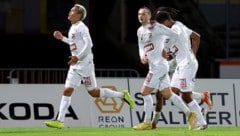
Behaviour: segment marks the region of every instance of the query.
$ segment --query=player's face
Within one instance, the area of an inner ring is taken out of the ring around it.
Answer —
[[[171,20],[168,19],[164,21],[163,20],[162,24],[169,28],[171,28],[172,25]]]
[[[77,7],[72,7],[70,11],[69,10],[68,19],[71,23],[75,23],[80,20],[80,13],[79,15]]]
[[[141,9],[139,9],[138,14],[138,19],[140,23],[144,25],[145,24],[147,24],[150,20],[151,16],[148,10],[147,10],[143,8]]]

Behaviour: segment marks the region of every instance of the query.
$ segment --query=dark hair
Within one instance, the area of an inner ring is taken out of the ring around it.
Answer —
[[[178,15],[180,11],[174,8],[170,7],[159,7],[154,11],[153,16],[156,16],[156,14],[162,11],[168,12],[170,14],[173,19]]]
[[[168,20],[172,19],[169,13],[165,11],[161,11],[157,13],[156,14],[154,17],[154,18],[157,22],[162,23],[166,20]]]

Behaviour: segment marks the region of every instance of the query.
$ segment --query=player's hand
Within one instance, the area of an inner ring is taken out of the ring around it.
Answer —
[[[166,59],[168,58],[168,52],[164,50],[162,52],[162,57]]]
[[[167,52],[167,59],[168,61],[172,60],[175,56],[176,55],[172,52],[171,51]]]
[[[77,56],[69,56],[70,60],[68,62],[69,65],[73,65],[77,63],[79,59],[78,58]]]
[[[56,39],[61,40],[63,39],[63,36],[61,32],[59,31],[54,31],[53,35]]]

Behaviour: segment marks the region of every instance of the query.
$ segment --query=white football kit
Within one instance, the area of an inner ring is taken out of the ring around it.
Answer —
[[[176,44],[171,47],[171,50],[174,50],[176,54],[176,60],[177,66],[171,80],[171,86],[174,87],[181,89],[182,93],[183,92],[193,91],[195,83],[195,79],[198,67],[198,62],[191,48],[191,45],[190,36],[192,32],[193,31],[185,26],[185,25],[178,21],[176,21],[174,25],[173,25],[171,29],[177,32],[180,36],[180,37]]]
[[[71,25],[70,29],[68,33],[68,38],[64,37],[63,41],[69,45],[69,47],[72,56],[76,56],[80,59],[79,60],[76,64],[70,66],[67,76],[66,80],[65,87],[71,87],[75,88],[79,86],[81,84],[81,80],[82,80],[87,90],[90,90],[96,87],[97,87],[93,58],[92,49],[91,49],[93,45],[92,42],[88,27],[81,21],[79,21],[76,23]]]
[[[153,24],[149,24],[139,27],[139,28],[137,32],[138,40],[139,52],[140,58],[141,58],[146,55],[148,57],[148,61],[149,71],[147,76],[144,82],[144,85],[152,88],[156,88],[160,90],[162,90],[165,88],[170,87],[170,81],[168,73],[169,68],[167,60],[163,58],[162,54],[164,47],[165,38],[164,35],[170,36],[172,41],[176,41],[178,37],[179,36],[170,29],[158,23],[151,23]]]

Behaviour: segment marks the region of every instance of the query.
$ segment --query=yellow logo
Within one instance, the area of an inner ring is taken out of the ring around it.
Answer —
[[[95,103],[98,109],[99,109],[101,113],[119,113],[121,110],[124,104],[124,101],[120,98],[96,98],[95,101]],[[101,86],[104,88],[109,88],[115,91],[118,90],[114,87],[116,86]]]

